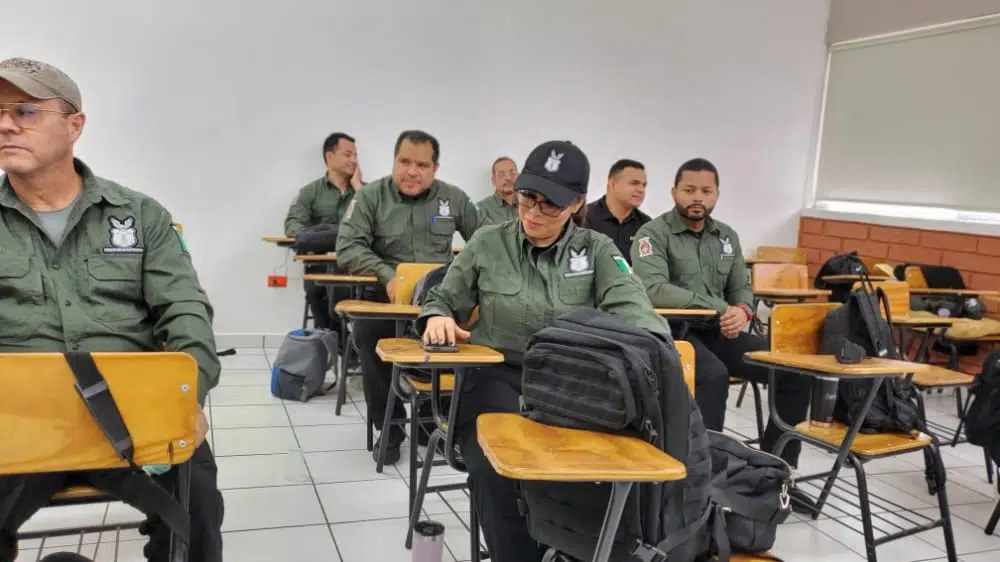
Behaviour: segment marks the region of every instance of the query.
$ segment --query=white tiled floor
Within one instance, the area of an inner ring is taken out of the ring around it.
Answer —
[[[316,398],[306,404],[284,403],[269,394],[269,358],[274,358],[274,350],[240,349],[236,356],[222,358],[224,367],[220,385],[212,392],[209,405],[212,442],[219,468],[219,484],[226,502],[224,532],[226,561],[240,562],[268,562],[280,560],[347,562],[407,562],[411,554],[403,548],[407,506],[406,449],[399,464],[377,475],[370,453],[365,450],[364,402],[358,377],[349,381],[350,402],[339,417],[334,415],[335,395]],[[962,562],[994,562],[1000,559],[1000,536],[986,536],[982,530],[997,498],[996,489],[986,482],[981,449],[966,445],[942,450],[949,473],[948,490],[958,551]],[[843,504],[849,514],[830,511],[815,522],[794,514],[780,530],[774,553],[788,562],[860,562],[864,560],[863,538],[840,523],[857,526],[858,509]],[[873,462],[867,466],[871,491],[901,505],[936,514],[936,499],[927,494],[922,473],[922,457],[918,454]],[[469,537],[461,522],[468,519],[469,501],[463,492],[451,492],[425,500],[426,514],[446,525],[446,561],[463,561],[469,558]],[[121,504],[43,510],[25,527],[32,530],[134,520],[136,513]],[[880,560],[891,562],[945,560],[941,530],[934,530],[878,548]],[[726,429],[746,434],[754,431],[752,398],[750,392],[742,408],[735,408],[737,388],[733,387]],[[115,561],[114,536],[85,535],[81,552],[101,562]],[[141,562],[144,539],[134,531],[124,531],[117,552],[118,562]],[[807,473],[828,468],[833,457],[806,447],[800,469]],[[951,394],[928,398],[928,405],[942,422],[954,411]],[[80,539],[72,537],[45,541],[42,555],[62,550],[74,550]],[[34,561],[39,554],[39,541],[24,541],[18,562]],[[463,477],[444,467],[435,468],[435,480],[453,480]]]

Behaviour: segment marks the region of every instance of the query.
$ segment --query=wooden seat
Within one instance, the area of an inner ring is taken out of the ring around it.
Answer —
[[[6,476],[46,472],[65,472],[127,468],[127,462],[120,459],[75,389],[76,381],[63,355],[58,353],[0,353],[0,423],[9,428],[18,425],[17,431],[8,431],[0,442],[0,475]],[[94,353],[93,358],[108,386],[133,441],[135,462],[140,465],[182,465],[193,455],[198,401],[198,373],[196,361],[189,354],[168,352],[141,353]],[[135,528],[139,523],[109,523],[83,529],[74,527],[19,533],[18,538],[24,540]],[[87,486],[73,486],[54,494],[51,505],[113,501],[107,494]],[[187,477],[186,466],[174,472],[180,480]]]
[[[414,391],[428,394],[432,392],[432,383],[427,381],[423,381],[415,378],[409,375],[403,375],[402,378]],[[442,373],[440,375],[440,390],[443,392],[452,392],[454,388],[454,375]]]
[[[513,479],[570,482],[608,482],[612,481],[649,482],[680,480],[687,476],[684,465],[650,444],[636,438],[605,433],[551,426],[536,422],[518,414],[502,413],[486,413],[477,418],[478,440],[486,457],[500,475]]]
[[[94,488],[86,486],[72,486],[55,494],[52,499],[55,500],[65,501],[70,500],[77,500],[89,498],[97,498],[105,495],[104,492]]]
[[[756,263],[770,263],[807,264],[807,257],[806,252],[803,248],[792,247],[760,246],[756,250],[752,260]]]
[[[949,369],[935,365],[929,365],[927,370],[922,371],[913,375],[912,381],[916,386],[929,388],[938,387],[963,386],[971,385],[975,376],[966,373]]]
[[[5,427],[21,427],[18,431],[8,432],[0,442],[0,475],[121,468],[128,464],[120,460],[74,389],[75,379],[61,353],[5,353],[0,355],[0,419]],[[197,365],[192,357],[183,353],[152,352],[148,353],[94,353],[94,361],[104,376],[121,412],[122,417],[133,436],[136,462],[141,465],[178,464],[187,460],[193,452],[197,398]]]
[[[921,449],[931,444],[930,437],[917,433],[910,435],[885,433],[873,434],[863,434],[859,433],[851,444],[851,452],[864,457],[875,457],[894,454],[913,449]],[[795,429],[804,434],[826,442],[835,447],[839,447],[847,434],[848,427],[840,423],[835,422],[827,427],[815,425],[807,420],[796,425]]]

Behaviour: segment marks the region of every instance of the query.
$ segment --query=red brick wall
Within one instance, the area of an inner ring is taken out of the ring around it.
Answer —
[[[834,254],[856,250],[864,257],[881,258],[892,264],[909,262],[933,265],[950,265],[960,270],[968,287],[975,289],[1000,290],[1000,237],[963,234],[910,228],[889,227],[870,224],[808,217],[801,217],[800,222],[798,246],[807,250],[808,263],[811,277],[815,275],[821,265]],[[982,367],[982,357],[963,359],[963,366],[973,371]],[[1000,318],[1000,304],[988,300],[986,304],[991,316]]]

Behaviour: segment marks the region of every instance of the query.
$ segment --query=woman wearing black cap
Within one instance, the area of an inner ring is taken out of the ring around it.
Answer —
[[[519,219],[479,229],[451,265],[444,280],[430,291],[417,324],[425,343],[442,344],[464,340],[494,348],[505,355],[505,364],[477,369],[465,378],[455,435],[469,473],[469,484],[492,558],[496,562],[527,562],[540,560],[543,552],[529,535],[527,525],[516,504],[518,496],[513,482],[498,475],[484,456],[476,438],[475,421],[480,414],[490,412],[518,412],[521,389],[521,362],[532,334],[549,325],[555,317],[581,306],[591,306],[624,318],[632,324],[658,333],[669,334],[667,324],[654,310],[641,284],[609,237],[581,227],[590,172],[588,158],[572,143],[552,140],[532,150],[516,183]],[[467,320],[478,305],[480,318],[468,333],[457,326]]]

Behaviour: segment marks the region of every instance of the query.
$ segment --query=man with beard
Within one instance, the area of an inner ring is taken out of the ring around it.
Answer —
[[[730,375],[760,383],[768,383],[767,369],[744,364],[742,357],[747,352],[768,349],[768,343],[762,338],[743,331],[752,317],[752,294],[738,235],[731,227],[710,217],[719,197],[719,176],[716,167],[708,160],[697,158],[684,163],[677,172],[672,190],[676,207],[640,228],[631,249],[635,273],[641,278],[654,307],[715,309],[719,315],[710,320],[692,322],[685,338],[694,346],[696,370],[696,398],[707,428],[721,432],[725,419]],[[793,426],[806,418],[810,383],[807,377],[779,373],[775,387],[775,405],[782,419]],[[771,451],[782,432],[770,421],[761,442],[762,450]],[[801,443],[792,440],[781,455],[792,467],[796,467]]]
[[[354,138],[342,132],[334,132],[325,139],[322,149],[326,172],[319,178],[302,187],[289,209],[285,221],[285,235],[293,238],[305,228],[321,224],[339,224],[354,197],[355,190],[362,188],[362,178],[357,159],[357,149]],[[310,281],[304,281],[306,298],[313,315],[315,326],[322,329],[338,329],[332,320],[327,288]],[[324,263],[305,266],[305,273],[324,273],[328,270]],[[343,290],[334,295],[335,300],[349,298],[350,290]]]
[[[607,193],[602,198],[587,205],[586,227],[606,235],[611,239],[622,254],[630,261],[630,247],[639,228],[650,221],[650,217],[638,209],[644,200],[647,183],[646,171],[643,164],[635,160],[621,159],[614,163],[610,169],[607,184]]]
[[[502,156],[494,161],[492,168],[492,182],[495,188],[495,193],[480,201],[476,205],[483,225],[501,224],[518,218],[514,183],[518,176],[517,165],[510,157]]]

